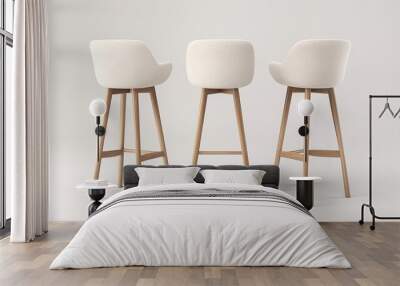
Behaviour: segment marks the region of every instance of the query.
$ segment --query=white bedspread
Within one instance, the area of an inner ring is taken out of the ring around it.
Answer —
[[[330,239],[314,218],[289,205],[269,201],[253,199],[209,198],[205,199],[189,198],[182,200],[172,198],[122,202],[105,209],[87,220],[69,244],[51,264],[50,269],[104,267],[135,265],[162,266],[216,265],[221,266],[283,266],[349,268],[350,264],[341,252]],[[265,190],[283,195],[293,200],[295,199],[281,191],[260,186],[208,184],[184,184],[133,188],[119,193],[106,200],[103,206],[130,192],[137,192],[149,190],[200,190],[206,188],[215,188],[227,190]]]

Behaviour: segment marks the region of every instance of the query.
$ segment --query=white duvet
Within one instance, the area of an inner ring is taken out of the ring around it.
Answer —
[[[156,266],[246,266],[283,266],[349,268],[350,264],[341,252],[330,239],[314,218],[291,206],[268,201],[254,199],[208,198],[187,198],[183,200],[175,199],[155,199],[122,202],[105,209],[87,220],[72,240],[51,264],[50,269],[106,267],[135,265]],[[264,190],[277,193],[294,200],[295,199],[279,190],[257,186],[221,184],[184,184],[133,188],[116,194],[105,201],[104,205],[130,192],[174,190],[201,190],[205,188],[215,188],[227,190]]]

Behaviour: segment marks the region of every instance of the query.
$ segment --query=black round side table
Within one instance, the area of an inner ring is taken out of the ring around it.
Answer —
[[[314,181],[318,180],[322,180],[321,179],[320,177],[291,177],[288,179],[295,181],[296,181],[296,198],[307,210],[311,210],[313,208],[314,198],[313,189],[313,185]]]

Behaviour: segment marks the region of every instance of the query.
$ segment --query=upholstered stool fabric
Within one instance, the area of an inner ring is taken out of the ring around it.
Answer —
[[[142,88],[155,86],[165,82],[171,73],[172,67],[171,63],[157,63],[150,51],[143,42],[135,40],[95,40],[90,43],[96,78],[99,84],[106,88]]]
[[[286,60],[282,63],[275,62],[271,63],[269,67],[272,77],[279,83],[286,86],[305,88],[334,88],[344,77],[350,50],[350,42],[343,40],[331,40],[304,40],[297,43],[290,49]]]
[[[250,42],[241,40],[221,40],[198,40],[190,43],[187,50],[186,61],[187,74],[189,82],[195,86],[203,88],[213,88],[220,89],[239,88],[247,85],[252,81],[254,73],[254,51]]]

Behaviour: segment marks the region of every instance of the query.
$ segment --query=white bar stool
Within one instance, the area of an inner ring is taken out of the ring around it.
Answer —
[[[275,160],[275,165],[279,165],[281,156],[282,157],[298,160],[303,162],[303,176],[308,176],[308,171],[309,163],[307,153],[311,156],[324,157],[340,157],[344,187],[345,196],[350,197],[348,178],[344,149],[335,95],[334,88],[344,77],[350,50],[350,42],[343,40],[304,40],[297,43],[290,49],[287,59],[282,63],[271,63],[269,69],[272,76],[278,83],[287,86],[287,92],[283,111]],[[291,98],[293,93],[305,93],[305,99],[311,99],[311,93],[328,94],[338,145],[338,150],[309,150],[309,141],[302,150],[288,151],[283,151],[283,147],[284,139],[290,107]]]
[[[96,40],[91,42],[90,47],[93,60],[95,73],[98,83],[107,89],[106,108],[103,125],[106,129],[108,121],[111,102],[113,95],[121,94],[120,107],[120,147],[116,150],[103,151],[105,136],[101,136],[100,147],[100,159],[96,164],[94,178],[98,180],[101,164],[101,160],[104,158],[119,156],[120,158],[118,173],[118,183],[121,187],[123,178],[124,152],[136,153],[136,164],[141,165],[143,161],[163,157],[164,164],[168,164],[168,160],[158,104],[156,95],[155,86],[160,84],[167,80],[172,70],[172,65],[169,63],[157,63],[150,51],[143,42],[135,40]],[[150,94],[151,101],[158,134],[160,147],[161,151],[146,151],[141,149],[139,110],[139,94],[146,93]],[[135,149],[131,149],[125,148],[125,128],[126,106],[126,93],[132,93],[133,97],[133,123],[135,131]]]
[[[187,76],[190,83],[198,87],[202,88],[202,92],[200,106],[197,129],[192,161],[193,165],[197,164],[199,155],[242,155],[243,163],[249,165],[248,154],[242,113],[240,99],[239,88],[248,85],[252,80],[254,72],[254,51],[250,42],[241,40],[198,40],[190,43],[187,50],[186,61]],[[234,102],[240,141],[241,151],[211,151],[200,150],[200,146],[203,126],[208,95],[220,93],[233,95]]]

